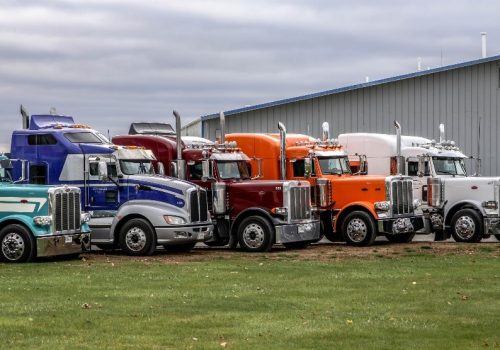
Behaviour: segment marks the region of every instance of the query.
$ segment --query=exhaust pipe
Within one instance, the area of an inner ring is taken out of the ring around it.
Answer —
[[[281,180],[286,180],[286,129],[285,125],[281,122],[278,122],[278,128],[280,132],[280,170]]]
[[[225,142],[225,117],[224,112],[220,112],[220,123],[221,133],[220,144],[224,144]]]
[[[397,172],[399,174],[401,174],[401,148],[401,126],[399,122],[395,120],[394,125],[396,129],[396,147],[397,155],[396,159],[397,163],[396,162]]]
[[[445,128],[443,123],[442,122],[439,126],[439,143],[443,143],[445,140]]]
[[[181,119],[180,114],[176,111],[174,109],[173,114],[175,118],[176,126],[176,140],[177,158],[176,162],[177,168],[177,177],[181,179],[185,179],[185,170],[184,161],[182,158],[182,150],[181,127]]]
[[[327,141],[329,138],[329,123],[325,121],[325,122],[322,123],[322,141]]]
[[[20,105],[20,111],[22,118],[22,128],[24,129],[28,129],[29,127],[29,114],[23,105]]]

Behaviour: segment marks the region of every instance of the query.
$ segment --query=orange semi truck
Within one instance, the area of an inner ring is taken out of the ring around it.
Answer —
[[[372,245],[378,235],[385,235],[390,242],[408,242],[412,240],[416,232],[424,227],[424,221],[421,213],[416,214],[420,203],[413,200],[412,179],[406,176],[368,176],[360,172],[352,174],[347,154],[335,140],[328,139],[328,123],[324,123],[322,141],[300,134],[287,134],[285,126],[279,122],[278,127],[281,133],[235,133],[226,135],[226,141],[236,141],[241,150],[251,158],[252,175],[267,179],[281,179],[308,180],[313,188],[312,198],[313,204],[320,216],[322,232],[330,241],[344,241],[351,245],[360,246]],[[360,155],[360,168],[363,169],[365,162]]]

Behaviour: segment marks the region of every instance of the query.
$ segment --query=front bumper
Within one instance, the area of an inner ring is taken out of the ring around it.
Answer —
[[[43,237],[36,237],[37,257],[45,257],[62,255],[77,254],[89,249],[90,243],[90,234],[85,232],[86,233],[78,233],[62,235],[55,235]]]
[[[316,241],[320,239],[320,221],[309,221],[309,222],[289,224],[277,225],[275,227],[275,243],[279,244],[282,243],[287,243],[309,241]]]
[[[410,217],[402,217],[378,220],[378,229],[379,233],[396,235],[410,232],[414,232],[424,228],[425,223],[423,217],[417,216]]]
[[[169,245],[169,244],[173,245],[196,242],[203,242],[211,238],[214,226],[210,223],[202,223],[204,224],[188,225],[173,225],[169,226],[155,227],[157,238],[157,244],[162,245],[164,244]]]

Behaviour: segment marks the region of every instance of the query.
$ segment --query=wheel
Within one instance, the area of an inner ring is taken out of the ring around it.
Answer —
[[[307,247],[310,243],[311,242],[305,241],[300,241],[302,242],[298,242],[284,243],[282,244],[288,249],[303,249]]]
[[[0,231],[0,243],[1,247],[0,254],[0,261],[11,263],[28,262],[32,260],[35,256],[36,248],[36,242],[31,234],[24,226],[17,224],[9,224]]]
[[[135,256],[152,255],[156,247],[156,235],[154,229],[146,220],[137,218],[130,220],[124,224],[120,231],[119,242],[120,248],[128,255]]]
[[[342,232],[347,244],[355,246],[367,246],[373,244],[376,238],[376,230],[374,221],[370,215],[363,211],[353,211],[346,216],[342,223]]]
[[[479,242],[482,238],[482,233],[483,229],[481,216],[473,209],[462,209],[457,212],[452,218],[451,223],[451,227],[452,235],[456,242],[465,242],[470,243]]]
[[[270,250],[274,242],[274,230],[270,223],[264,218],[257,216],[251,216],[243,219],[238,228],[238,241],[242,249],[249,252],[262,252]]]
[[[387,234],[386,237],[390,242],[395,243],[408,243],[412,241],[415,235],[415,232],[409,232],[407,233],[406,233],[394,235]]]
[[[174,245],[163,245],[164,249],[170,252],[188,252],[192,250],[196,244],[196,242],[191,242],[193,243],[189,243]]]

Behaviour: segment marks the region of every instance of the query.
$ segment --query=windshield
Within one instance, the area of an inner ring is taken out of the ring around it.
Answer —
[[[466,172],[464,163],[462,158],[442,157],[433,157],[433,164],[435,169],[436,175],[459,175],[466,176]]]
[[[120,160],[120,168],[122,172],[126,175],[149,174],[154,174],[154,170],[152,162],[149,160],[142,159],[138,160]]]
[[[351,174],[351,170],[346,157],[318,157],[319,164],[322,174],[327,175],[340,174]]]
[[[248,179],[250,178],[247,166],[245,161],[217,161],[217,165],[220,177],[223,179]]]
[[[102,139],[97,135],[91,132],[76,132],[72,133],[65,133],[64,135],[70,142],[75,143],[84,143],[101,144],[105,143],[106,138],[103,135],[104,140]]]

